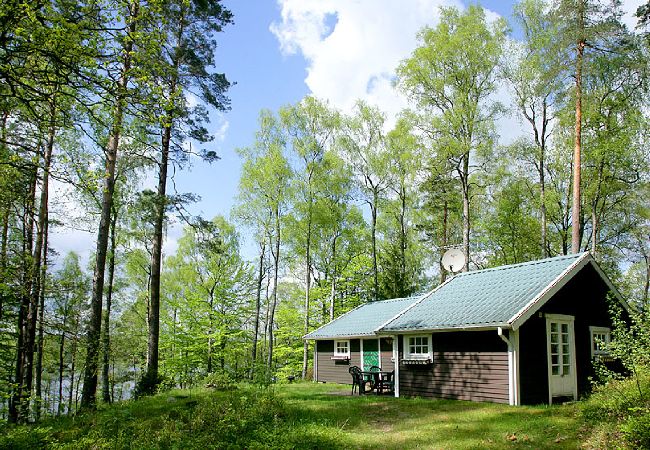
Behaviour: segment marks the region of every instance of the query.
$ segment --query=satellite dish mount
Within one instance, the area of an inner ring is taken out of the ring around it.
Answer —
[[[461,249],[457,248],[451,248],[445,252],[442,258],[442,264],[445,269],[446,270],[452,273],[459,272],[464,267],[466,260],[465,255]]]

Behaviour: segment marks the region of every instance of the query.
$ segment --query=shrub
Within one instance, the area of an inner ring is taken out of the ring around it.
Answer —
[[[227,390],[235,388],[235,381],[226,373],[211,373],[206,376],[203,381],[203,384],[205,387],[219,390]]]
[[[608,369],[602,364],[596,364],[596,370],[599,380],[603,384],[595,386],[592,396],[582,404],[582,416],[592,425],[592,437],[598,442],[587,442],[591,447],[616,447],[627,446],[631,448],[650,448],[650,311],[630,312],[628,321],[619,306],[613,301],[611,311],[614,325],[612,342],[606,347],[610,353],[623,367],[629,376],[623,379],[620,375]]]
[[[158,392],[158,389],[161,384],[164,386],[164,379],[159,373],[157,376],[153,376],[152,374],[147,371],[145,371],[142,377],[138,381],[134,389],[133,393],[135,398],[139,398],[143,396],[152,395]]]

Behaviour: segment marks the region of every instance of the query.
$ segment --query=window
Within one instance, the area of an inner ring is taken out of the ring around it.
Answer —
[[[334,343],[334,356],[337,357],[345,357],[349,358],[350,356],[350,341],[348,340],[336,340]]]
[[[610,328],[604,327],[595,327],[590,327],[591,341],[591,351],[592,357],[608,356],[609,352],[606,347],[610,342],[611,336],[611,332]]]
[[[421,360],[431,359],[431,336],[423,335],[425,336],[406,336],[406,346],[405,359],[423,359]]]

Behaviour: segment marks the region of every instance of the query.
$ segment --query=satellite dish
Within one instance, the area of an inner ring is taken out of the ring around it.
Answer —
[[[454,273],[460,271],[463,267],[465,263],[466,259],[463,251],[457,248],[453,248],[446,251],[442,258],[442,263],[444,268],[448,271]]]

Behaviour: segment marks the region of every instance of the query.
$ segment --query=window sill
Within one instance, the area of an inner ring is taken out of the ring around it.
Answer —
[[[406,358],[401,361],[401,363],[407,365],[428,365],[433,363],[432,359],[431,358],[421,359],[423,358],[413,359]]]
[[[350,360],[350,356],[344,355],[336,355],[329,358],[332,360]]]

